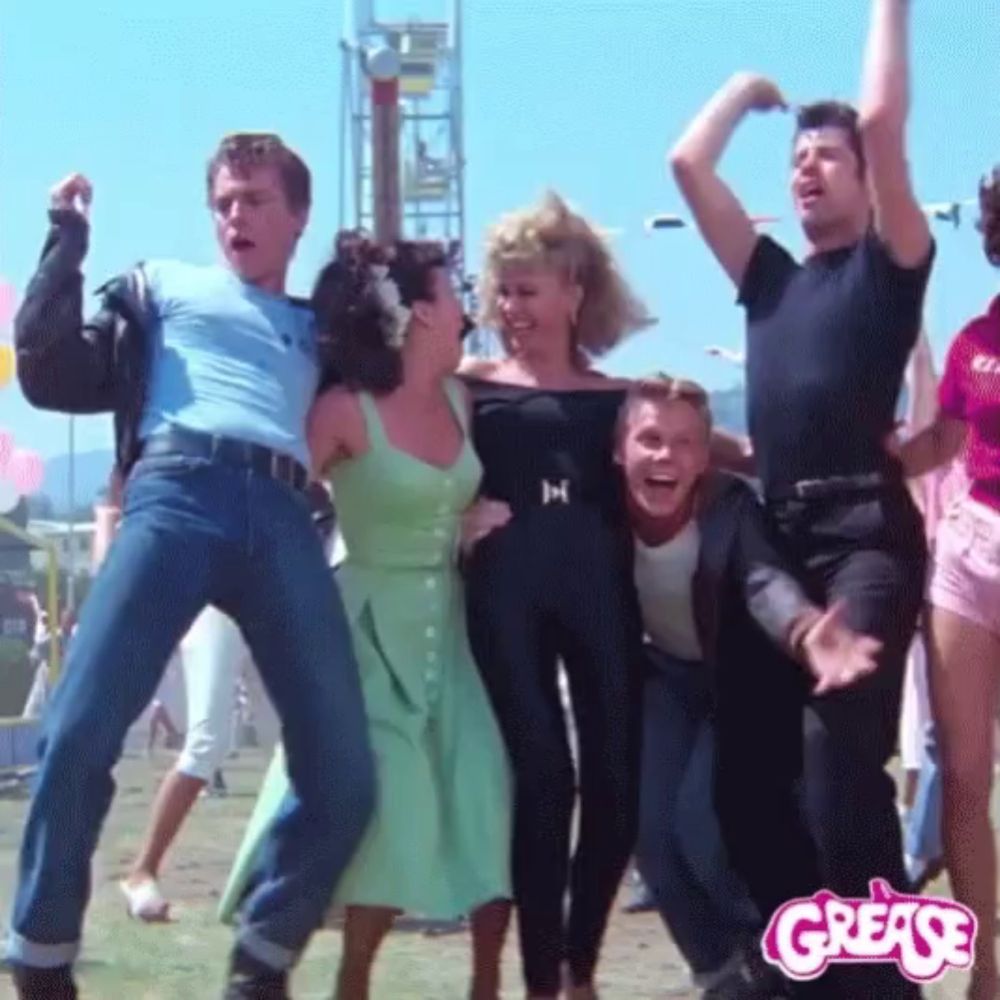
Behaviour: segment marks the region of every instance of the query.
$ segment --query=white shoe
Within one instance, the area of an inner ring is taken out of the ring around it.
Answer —
[[[157,882],[150,877],[136,884],[131,884],[126,880],[119,881],[119,887],[126,899],[128,913],[130,917],[148,923],[168,922],[169,917],[170,903],[162,896]]]

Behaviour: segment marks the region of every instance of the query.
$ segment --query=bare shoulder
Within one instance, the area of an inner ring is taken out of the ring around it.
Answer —
[[[627,391],[633,384],[633,379],[609,375],[594,369],[588,369],[581,375],[581,387],[609,391]]]
[[[315,456],[323,459],[323,465],[336,458],[359,454],[367,447],[367,437],[363,413],[356,393],[339,386],[328,390],[318,397],[312,407],[309,418],[309,436],[311,448]]]
[[[634,384],[634,380],[625,377],[609,376],[602,376],[601,380],[597,383],[596,387],[609,390],[626,391],[630,389]]]
[[[360,420],[362,415],[360,405],[356,393],[341,386],[337,386],[327,390],[318,396],[312,407],[313,420],[322,424],[331,423],[349,422],[353,419]]]
[[[488,379],[496,375],[500,365],[499,360],[477,357],[464,357],[456,371],[459,376]]]
[[[463,378],[457,376],[450,379],[450,381],[467,411],[471,412],[472,406],[472,393],[468,385]]]

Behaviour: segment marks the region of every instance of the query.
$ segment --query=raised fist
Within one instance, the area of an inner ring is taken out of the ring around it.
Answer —
[[[771,80],[761,75],[752,73],[740,73],[737,78],[737,84],[747,97],[747,105],[750,109],[758,111],[767,111],[775,109],[786,109],[788,105],[778,86]]]
[[[53,187],[50,192],[50,208],[58,210],[70,210],[76,212],[87,218],[93,194],[92,185],[86,177],[79,173],[74,173],[65,178]]]

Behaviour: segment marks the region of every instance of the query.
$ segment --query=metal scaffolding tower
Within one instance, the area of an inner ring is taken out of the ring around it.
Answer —
[[[473,282],[466,269],[462,73],[461,0],[421,0],[438,6],[442,20],[389,20],[378,17],[375,0],[345,0],[345,22],[342,40],[342,95],[340,165],[340,225],[364,228],[380,239],[404,238],[437,240],[448,246],[467,308],[473,309]],[[487,340],[477,332],[470,337],[472,353],[485,353]]]

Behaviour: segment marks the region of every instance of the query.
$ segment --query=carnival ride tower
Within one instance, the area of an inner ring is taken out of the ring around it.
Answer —
[[[409,0],[435,9],[438,20],[391,17],[382,11],[392,5],[386,0],[345,0],[345,21],[342,41],[342,99],[340,157],[340,225],[365,228],[381,241],[401,238],[438,240],[449,249],[467,309],[475,309],[473,283],[465,264],[465,165],[463,133],[461,0]],[[477,331],[470,338],[471,353],[486,353],[488,340]]]

